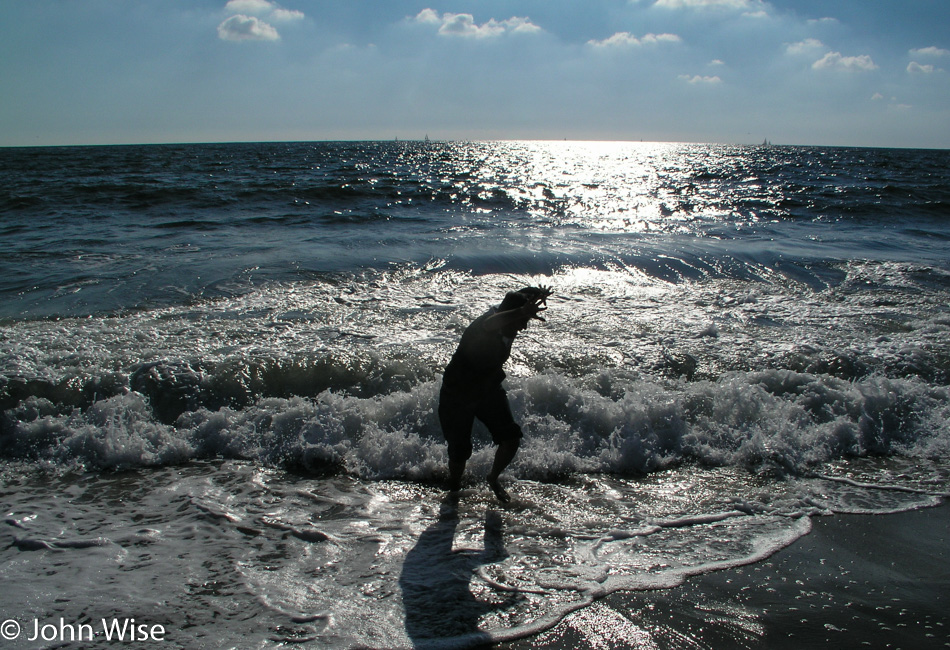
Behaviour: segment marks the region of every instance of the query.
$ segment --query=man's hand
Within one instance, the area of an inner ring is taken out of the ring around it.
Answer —
[[[540,293],[537,297],[532,299],[521,308],[523,313],[530,319],[535,319],[546,322],[544,318],[538,313],[547,309],[546,302],[547,298],[554,293],[552,287],[538,286]]]
[[[540,284],[538,288],[541,292],[540,302],[546,306],[546,302],[547,298],[555,292],[551,286],[546,287]]]
[[[513,292],[526,301],[520,307],[510,308],[503,311],[498,311],[485,321],[484,326],[489,330],[497,330],[512,326],[517,326],[517,332],[524,328],[531,319],[546,321],[539,313],[547,309],[546,300],[554,291],[549,287],[540,286],[528,288],[520,292]],[[512,295],[508,293],[506,300]]]

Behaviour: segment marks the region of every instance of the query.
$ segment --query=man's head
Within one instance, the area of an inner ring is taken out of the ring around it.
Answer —
[[[508,292],[505,297],[500,306],[500,311],[506,311],[519,308],[530,302],[535,301],[542,297],[546,293],[542,289],[535,287],[526,287],[514,292]]]

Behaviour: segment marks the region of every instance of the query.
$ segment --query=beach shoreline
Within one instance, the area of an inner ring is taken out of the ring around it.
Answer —
[[[950,647],[950,507],[944,505],[888,515],[838,515],[813,518],[813,531],[763,562],[695,577],[675,589],[640,592],[619,592],[565,618],[557,627],[541,635],[502,646],[511,650],[550,648],[642,648],[646,649],[699,648],[797,649],[831,647],[933,649]]]

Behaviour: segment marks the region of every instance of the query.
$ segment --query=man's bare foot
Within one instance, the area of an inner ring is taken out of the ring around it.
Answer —
[[[508,492],[501,485],[497,477],[493,478],[489,476],[487,479],[489,485],[499,502],[506,504],[510,502],[511,498]]]

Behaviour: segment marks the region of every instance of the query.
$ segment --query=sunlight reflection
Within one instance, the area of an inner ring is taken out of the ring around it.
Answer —
[[[480,149],[476,144],[470,153],[481,160],[459,173],[479,178],[477,194],[460,199],[463,204],[496,209],[494,216],[504,218],[504,206],[536,216],[538,227],[569,228],[609,233],[694,232],[697,223],[719,224],[739,217],[722,201],[723,192],[745,196],[757,207],[774,210],[776,203],[752,176],[737,174],[735,152],[732,148],[656,143],[604,142],[522,142],[493,143]],[[759,215],[751,211],[740,218],[757,220]]]

